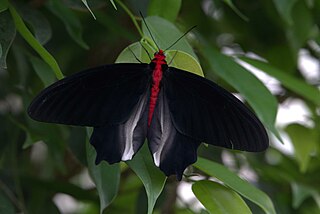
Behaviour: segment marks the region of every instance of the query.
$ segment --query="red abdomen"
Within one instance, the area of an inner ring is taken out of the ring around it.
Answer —
[[[155,54],[154,59],[151,61],[156,64],[155,65],[152,76],[152,85],[151,89],[149,105],[148,118],[148,126],[150,126],[152,119],[152,118],[156,104],[158,97],[160,89],[160,83],[162,79],[162,75],[163,73],[162,69],[162,65],[166,64],[165,57],[165,56],[162,50],[159,50],[159,52]]]

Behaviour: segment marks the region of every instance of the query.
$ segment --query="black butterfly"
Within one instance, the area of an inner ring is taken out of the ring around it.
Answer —
[[[203,142],[216,146],[252,152],[257,152],[265,150],[269,144],[268,136],[265,129],[259,120],[245,105],[229,92],[203,77],[167,65],[164,52],[159,50],[150,64],[142,63],[123,63],[107,65],[86,70],[75,74],[58,81],[42,91],[32,102],[28,109],[29,116],[38,121],[63,124],[95,127],[89,142],[95,147],[97,153],[96,164],[104,160],[111,164],[132,159],[143,144],[146,138],[155,163],[167,176],[176,174],[178,180],[182,180],[182,175],[185,168],[197,160],[197,148]]]

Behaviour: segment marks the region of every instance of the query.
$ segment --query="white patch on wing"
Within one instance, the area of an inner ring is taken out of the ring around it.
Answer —
[[[160,117],[161,137],[159,145],[158,143],[158,147],[157,151],[153,153],[153,157],[155,165],[158,167],[160,166],[160,162],[161,156],[164,146],[168,141],[168,139],[170,136],[171,131],[172,127],[172,124],[169,111],[168,105],[165,98],[164,100],[164,94],[160,94],[163,96],[159,96],[159,100],[160,98],[162,102],[159,102],[160,106],[159,105]]]
[[[134,154],[133,143],[133,133],[136,126],[143,113],[144,107],[146,105],[147,99],[147,93],[145,93],[141,98],[138,103],[136,107],[126,123],[124,125],[124,132],[123,132],[125,135],[124,140],[125,138],[125,148],[121,158],[123,162],[124,161],[131,160]]]

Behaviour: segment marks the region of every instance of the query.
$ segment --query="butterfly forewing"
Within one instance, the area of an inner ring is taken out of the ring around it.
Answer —
[[[265,129],[257,117],[240,101],[230,93],[209,80],[188,72],[174,68],[169,67],[163,80],[165,94],[168,100],[169,107],[174,125],[179,132],[187,136],[212,145],[234,149],[255,152],[265,150],[269,145],[267,133]]]
[[[107,65],[90,69],[84,71],[70,76],[59,81],[44,90],[36,97],[28,108],[28,112],[31,118],[39,121],[64,124],[72,125],[91,126],[100,126],[124,123],[129,117],[132,111],[142,95],[149,88],[151,71],[148,64],[123,63],[117,64]]]

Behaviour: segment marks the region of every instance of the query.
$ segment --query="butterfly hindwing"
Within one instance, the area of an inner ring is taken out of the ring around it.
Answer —
[[[212,82],[204,78],[188,72],[171,67],[165,72],[163,80],[165,96],[167,97],[169,107],[173,123],[176,129],[182,134],[198,140],[200,142],[204,142],[213,145],[233,149],[254,152],[265,150],[269,145],[267,133],[265,129],[259,120],[245,105],[229,92]]]
[[[91,126],[101,126],[124,123],[129,117],[140,98],[146,91],[150,82],[151,71],[148,64],[124,63],[118,64],[106,65],[86,70],[67,77],[53,84],[44,90],[36,97],[28,108],[28,112],[31,118],[39,121],[64,124],[72,125]]]
[[[97,153],[96,164],[100,163],[100,161],[105,160],[110,164],[122,161],[131,160],[144,143],[147,133],[147,118],[148,114],[147,107],[149,91],[146,91],[140,98],[137,104],[134,108],[127,121],[121,124],[116,124],[99,127],[95,127],[92,134],[90,139],[90,143],[95,147]]]
[[[150,127],[149,127],[147,136],[149,148],[152,154],[155,165],[159,167],[167,176],[175,174],[178,180],[182,180],[182,175],[186,167],[196,162],[197,158],[197,149],[201,142],[197,140],[185,135],[181,133],[174,127],[167,100],[163,90],[161,90],[158,97],[157,104],[153,116]]]

